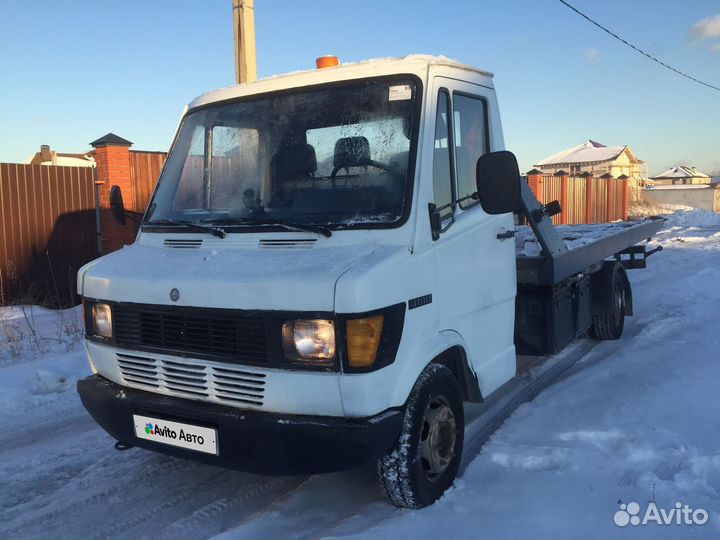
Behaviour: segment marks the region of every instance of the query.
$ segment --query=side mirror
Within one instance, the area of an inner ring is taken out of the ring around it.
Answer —
[[[116,185],[112,186],[110,194],[110,207],[114,217],[117,222],[121,225],[125,225],[126,219],[124,204],[121,189]]]
[[[518,164],[514,155],[508,151],[500,151],[484,154],[478,160],[476,170],[477,189],[482,208],[489,214],[494,215],[518,211],[520,204],[520,197],[521,181]]]

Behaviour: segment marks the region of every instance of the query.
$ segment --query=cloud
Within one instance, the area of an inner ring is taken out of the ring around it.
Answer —
[[[599,62],[601,58],[601,56],[600,52],[596,49],[590,49],[585,52],[585,57],[588,62]]]
[[[689,35],[692,42],[697,42],[709,38],[720,37],[720,14],[708,17],[697,22],[689,29]]]
[[[718,42],[708,46],[708,50],[712,53],[716,53],[720,52],[720,42]]]

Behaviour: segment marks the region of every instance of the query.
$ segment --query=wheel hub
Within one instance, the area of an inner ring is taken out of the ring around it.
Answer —
[[[420,460],[426,476],[431,481],[436,480],[445,470],[455,456],[455,447],[457,432],[455,417],[446,398],[442,396],[438,396],[429,403],[424,416],[420,444]]]
[[[624,312],[624,295],[622,290],[620,287],[616,287],[614,297],[614,314],[615,324],[618,325],[622,316]]]

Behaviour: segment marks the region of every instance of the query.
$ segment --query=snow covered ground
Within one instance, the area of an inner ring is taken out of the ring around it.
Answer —
[[[52,312],[36,308],[0,308],[0,401],[3,428],[0,435],[0,538],[266,538],[289,537],[435,538],[518,537],[708,538],[720,536],[720,368],[718,324],[720,320],[720,215],[687,210],[671,216],[666,229],[654,239],[666,249],[650,259],[648,270],[631,272],[636,315],[628,320],[622,340],[597,344],[554,384],[531,402],[520,406],[472,459],[453,489],[432,507],[419,511],[398,510],[385,504],[376,490],[372,468],[312,477],[266,477],[228,471],[135,449],[120,453],[112,448],[113,441],[86,415],[74,391],[74,381],[88,373],[79,338],[80,310]],[[658,509],[669,513],[677,502],[708,513],[705,525],[616,525],[613,519],[621,504],[638,503],[640,519],[653,498]]]

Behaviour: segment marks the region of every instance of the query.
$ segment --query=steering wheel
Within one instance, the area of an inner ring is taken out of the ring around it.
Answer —
[[[378,168],[388,173],[397,179],[402,179],[398,172],[388,165],[373,160],[369,160],[362,163],[350,165],[339,165],[334,167],[331,173],[330,178],[331,184],[333,188],[336,187],[336,175],[341,169],[346,168],[353,166],[370,166]]]

